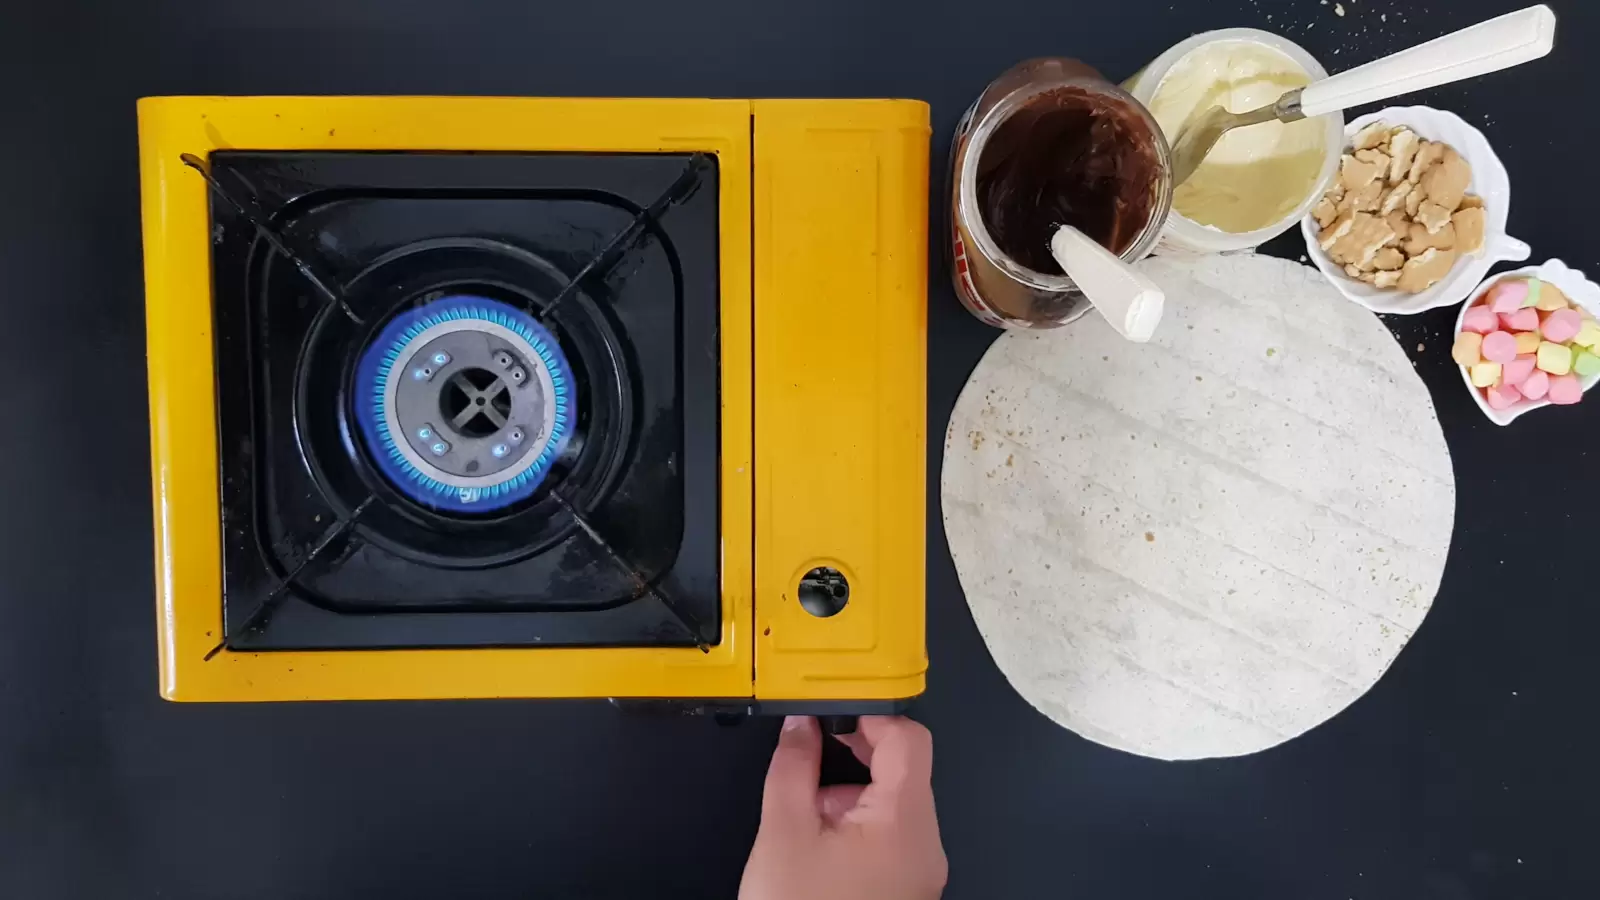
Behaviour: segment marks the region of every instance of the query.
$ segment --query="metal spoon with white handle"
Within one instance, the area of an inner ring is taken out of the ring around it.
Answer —
[[[1224,106],[1213,106],[1179,134],[1172,148],[1173,186],[1188,180],[1226,131],[1273,120],[1291,122],[1495,72],[1543,57],[1552,50],[1556,20],[1549,6],[1538,5],[1492,19],[1283,94],[1275,103],[1242,113],[1230,113]]]
[[[1053,235],[1050,245],[1052,256],[1089,300],[1119,334],[1133,342],[1148,342],[1161,318],[1164,308],[1164,293],[1155,283],[1119,257],[1074,227],[1063,224]]]

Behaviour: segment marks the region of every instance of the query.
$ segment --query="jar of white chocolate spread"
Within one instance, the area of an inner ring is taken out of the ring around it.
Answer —
[[[1293,227],[1308,212],[1336,172],[1343,144],[1343,115],[1336,113],[1289,123],[1272,121],[1226,133],[1191,177],[1174,189],[1172,210],[1156,251],[1165,254],[1224,252],[1251,249]],[[1277,35],[1256,29],[1232,28],[1199,34],[1173,47],[1127,81],[1125,87],[1149,109],[1171,143],[1188,124],[1216,104],[1238,113],[1273,103],[1282,94],[1328,76],[1326,70],[1303,48]]]

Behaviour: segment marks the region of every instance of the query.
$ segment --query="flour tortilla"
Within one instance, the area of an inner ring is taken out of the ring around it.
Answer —
[[[946,532],[972,614],[998,666],[1025,699],[1063,727],[1109,747],[1167,760],[1233,756],[1260,751],[1302,734],[1344,709],[1376,683],[1423,621],[1440,581],[1453,527],[1454,485],[1449,454],[1426,389],[1377,317],[1343,298],[1312,268],[1249,254],[1190,261],[1147,260],[1140,267],[1166,290],[1166,316],[1149,345],[1126,342],[1095,314],[1060,331],[1004,334],[978,365],[955,407],[946,438],[941,494]]]

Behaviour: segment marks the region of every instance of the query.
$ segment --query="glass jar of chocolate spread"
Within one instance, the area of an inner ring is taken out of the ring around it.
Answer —
[[[1039,58],[1018,64],[993,81],[960,121],[953,145],[951,160],[953,276],[958,297],[978,318],[997,327],[1042,328],[1062,326],[1084,314],[1091,305],[1049,253],[1050,238],[1061,225],[1072,225],[1129,262],[1142,258],[1154,247],[1171,208],[1172,192],[1169,148],[1158,124],[1140,102],[1082,62],[1064,58]]]

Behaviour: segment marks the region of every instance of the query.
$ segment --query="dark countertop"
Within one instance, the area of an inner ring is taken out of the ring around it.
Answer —
[[[936,183],[956,118],[992,76],[1023,56],[1071,53],[1121,78],[1191,32],[1240,24],[1281,30],[1338,69],[1516,7],[1514,0],[1343,0],[1344,18],[1316,0],[988,2],[937,10],[915,3],[534,4],[264,2],[11,4],[1,16],[0,272],[7,320],[0,405],[0,895],[19,898],[732,897],[756,821],[760,782],[776,725],[630,717],[599,703],[496,702],[178,706],[157,699],[134,98],[154,93],[400,93],[548,95],[905,96],[932,102]],[[1593,807],[1599,798],[1592,636],[1600,627],[1600,402],[1537,414],[1501,430],[1479,416],[1448,363],[1449,311],[1392,324],[1434,394],[1457,469],[1456,541],[1429,619],[1377,688],[1333,720],[1278,749],[1235,760],[1170,765],[1103,749],[1051,724],[1012,692],[988,656],[964,604],[936,509],[944,421],[965,378],[995,334],[960,309],[936,261],[930,303],[929,690],[918,711],[937,736],[937,794],[953,875],[948,897],[1504,898],[1597,896]],[[1585,165],[1599,136],[1591,113],[1596,77],[1582,48],[1600,41],[1600,6],[1555,0],[1561,19],[1556,54],[1523,70],[1421,95],[1485,128],[1517,186],[1510,230],[1545,257],[1600,270],[1592,226],[1600,191]]]

